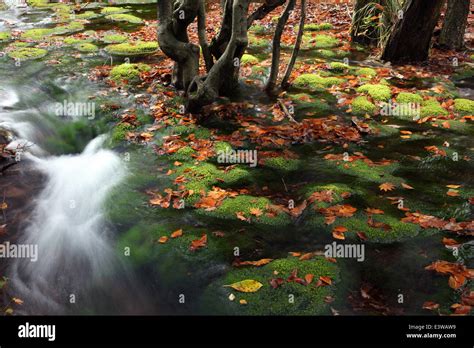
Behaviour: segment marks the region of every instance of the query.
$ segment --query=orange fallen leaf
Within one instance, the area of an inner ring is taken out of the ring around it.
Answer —
[[[250,210],[250,214],[255,216],[258,217],[262,215],[263,215],[263,213],[260,208],[251,208]]]
[[[422,309],[433,310],[439,308],[439,304],[431,301],[426,301],[423,305]]]
[[[168,237],[167,236],[163,236],[159,238],[158,242],[162,244],[166,243],[168,241]]]
[[[379,187],[380,190],[385,192],[394,190],[395,186],[394,184],[387,182],[386,183],[382,183]]]
[[[190,250],[193,251],[197,250],[198,249],[203,248],[207,246],[207,234],[203,234],[201,238],[194,240],[191,243]]]
[[[305,278],[306,283],[309,284],[313,281],[314,275],[312,274],[306,274],[304,280]]]
[[[183,230],[181,229],[179,229],[175,231],[171,234],[171,238],[177,238],[182,236],[183,234]]]
[[[402,183],[401,186],[406,189],[412,190],[415,189],[411,186],[405,183]]]

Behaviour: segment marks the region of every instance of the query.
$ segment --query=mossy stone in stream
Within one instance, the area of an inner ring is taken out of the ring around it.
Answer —
[[[248,219],[250,223],[271,226],[284,226],[292,223],[289,217],[285,212],[280,212],[270,215],[266,215],[267,207],[271,205],[271,201],[264,197],[258,197],[246,195],[240,195],[234,198],[226,198],[219,207],[214,210],[196,209],[197,214],[225,220],[241,221],[238,216],[243,216]],[[258,209],[264,214],[258,217],[251,214],[251,209]]]
[[[316,74],[302,74],[294,80],[293,85],[294,87],[302,89],[306,89],[307,88],[311,90],[315,90],[330,87],[335,85],[339,85],[345,82],[345,80],[340,78],[332,77],[322,77]]]
[[[158,42],[150,42],[136,41],[138,42],[116,44],[107,46],[106,50],[109,54],[121,56],[136,56],[150,54],[156,52],[158,49]]]
[[[136,16],[128,14],[112,14],[114,15],[109,15],[105,17],[107,19],[116,22],[125,22],[135,24],[142,24],[143,22],[144,21],[140,18]]]
[[[112,135],[112,140],[115,142],[119,142],[125,140],[126,138],[127,133],[133,130],[133,127],[129,124],[124,123],[120,123],[113,128]]]
[[[414,93],[400,92],[402,93],[399,93],[396,99],[397,103],[400,104],[416,103],[420,104],[423,102],[423,98],[421,95]]]
[[[376,105],[369,101],[367,97],[364,96],[360,96],[355,98],[352,102],[352,113],[356,115],[374,115],[377,108]]]
[[[88,20],[92,19],[99,18],[101,15],[92,11],[85,11],[84,13],[78,14],[75,15],[75,18],[80,19],[84,19]]]
[[[284,259],[277,259],[262,267],[253,267],[233,269],[224,276],[211,283],[205,292],[202,302],[205,309],[213,314],[230,315],[314,315],[329,314],[329,306],[325,299],[329,296],[334,296],[335,286],[340,280],[339,271],[337,265],[328,261],[322,257],[316,257],[310,260],[302,261],[294,257]],[[227,286],[248,279],[257,281],[263,285],[258,291],[250,293],[239,292]],[[308,274],[313,274],[313,283],[306,285],[295,282],[286,281],[295,270],[299,278],[303,278]],[[321,277],[329,277],[332,285],[316,287],[315,284]],[[275,278],[283,278],[283,283],[275,289],[269,284],[270,280]],[[236,297],[232,302],[229,297],[232,293]],[[243,305],[240,300],[245,300]]]
[[[319,49],[328,48],[332,48],[336,47],[340,45],[340,41],[336,38],[332,36],[328,35],[321,34],[314,36],[311,34],[304,34],[303,37],[302,45],[302,49],[311,49],[315,48]]]
[[[99,51],[99,48],[95,45],[91,43],[87,43],[79,43],[73,46],[79,51],[85,53],[94,53]]]
[[[84,30],[84,24],[78,21],[75,21],[63,26],[58,26],[53,29],[53,33],[56,35],[60,35],[69,34],[77,32]]]
[[[108,220],[109,220],[115,224],[122,225],[129,225],[155,214],[155,212],[152,208],[148,207],[148,201],[150,197],[145,194],[123,185],[114,189],[108,198],[105,204],[105,214]]]
[[[49,0],[27,0],[28,5],[32,7],[43,8],[47,8],[52,6],[53,5],[49,3]]]
[[[0,32],[0,43],[6,42],[11,40],[11,33],[7,32]]]
[[[350,66],[344,63],[338,62],[331,62],[328,67],[330,68],[328,69],[334,72],[340,73],[348,71],[350,68]]]
[[[264,164],[267,167],[282,173],[288,173],[294,171],[298,169],[301,163],[301,161],[297,159],[293,159],[281,157],[273,157],[271,158],[265,159]]]
[[[170,160],[174,161],[189,162],[194,160],[193,154],[194,155],[198,154],[197,153],[197,152],[189,146],[184,146],[171,155],[169,156]]]
[[[448,116],[449,112],[441,106],[441,105],[437,100],[433,98],[434,99],[430,99],[423,101],[421,109],[421,117],[436,116]]]
[[[21,61],[38,59],[42,58],[47,55],[48,51],[44,49],[24,47],[25,48],[19,48],[8,52],[8,56],[13,59]]]
[[[474,115],[474,100],[464,99],[460,98],[462,99],[456,99],[454,102],[454,111],[462,115]]]
[[[252,55],[248,54],[244,54],[241,59],[241,64],[244,65],[249,64],[253,65],[254,64],[258,64],[259,62],[258,58]]]
[[[127,9],[122,7],[106,7],[102,9],[101,9],[100,13],[104,15],[120,14],[131,11]]]
[[[366,93],[370,95],[374,100],[379,101],[388,101],[391,97],[392,96],[390,88],[388,86],[381,84],[367,84],[360,86],[357,90],[358,93]]]
[[[21,40],[31,40],[38,41],[43,40],[47,37],[52,35],[56,33],[55,32],[54,29],[44,28],[41,28],[37,29],[31,29],[27,30],[20,35]]]
[[[110,44],[115,44],[122,43],[128,40],[128,37],[124,35],[116,34],[107,34],[109,35],[104,35],[101,40],[102,41],[105,43]]]
[[[117,66],[112,69],[110,74],[110,78],[116,82],[121,82],[126,81],[130,83],[138,82],[141,73],[151,70],[149,66],[145,64],[134,64],[126,63]]]
[[[80,39],[72,37],[67,37],[69,38],[65,38],[63,42],[67,45],[74,45],[83,43],[87,43],[89,41],[82,39]]]
[[[305,24],[304,29],[306,31],[316,31],[329,30],[333,29],[333,25],[329,23],[325,23],[317,24],[315,23]],[[294,31],[298,31],[296,27]]]
[[[373,77],[377,76],[377,72],[376,70],[371,68],[366,67],[364,68],[360,68],[355,70],[354,73],[356,76]]]

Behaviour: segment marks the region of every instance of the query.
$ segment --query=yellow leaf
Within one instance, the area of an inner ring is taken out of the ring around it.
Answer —
[[[163,244],[167,242],[168,241],[168,237],[167,236],[164,236],[160,237],[158,241],[159,241],[159,243]]]
[[[257,292],[263,285],[259,282],[255,280],[247,279],[232,284],[230,285],[224,285],[224,287],[230,287],[237,291],[242,292],[250,293]]]
[[[183,235],[183,231],[184,230],[180,229],[175,231],[171,234],[171,238],[177,238],[182,236]]]
[[[395,187],[395,185],[391,183],[387,182],[386,183],[382,183],[379,187],[380,190],[383,191],[387,192],[388,191],[392,191]]]
[[[0,204],[0,209],[3,210],[7,209],[8,207],[7,203],[5,202],[4,202]]]

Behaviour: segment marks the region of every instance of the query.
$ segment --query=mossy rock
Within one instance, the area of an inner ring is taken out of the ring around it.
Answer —
[[[119,7],[106,7],[101,9],[100,13],[104,15],[122,14],[123,13],[129,12],[130,10],[125,8]]]
[[[335,168],[338,172],[355,177],[360,181],[366,181],[376,183],[390,182],[394,184],[401,183],[402,179],[392,175],[399,167],[399,163],[395,162],[387,165],[375,165],[371,166],[362,160],[358,159],[351,162],[349,161],[327,161],[329,166]]]
[[[381,84],[367,84],[360,86],[357,90],[358,93],[366,93],[370,95],[374,100],[379,101],[387,101],[392,98],[390,97],[392,96],[390,88],[388,86]]]
[[[310,34],[304,34],[303,36],[302,49],[320,49],[333,48],[341,45],[341,41],[336,38],[332,36],[328,35],[321,34],[314,36]]]
[[[400,92],[402,93],[399,93],[396,99],[397,103],[402,104],[415,103],[420,104],[423,102],[423,98],[421,95],[414,93]]]
[[[318,97],[305,93],[299,93],[295,94],[289,94],[288,96],[295,104],[296,114],[304,113],[306,118],[308,115],[314,116],[322,116],[326,115],[332,111],[331,107],[326,100],[326,99],[319,96]],[[332,99],[329,101],[332,102]]]
[[[340,78],[332,77],[322,77],[316,74],[302,74],[293,81],[293,86],[297,88],[304,89],[316,90],[331,87],[335,85],[339,85],[345,82],[345,80]]]
[[[20,35],[20,39],[24,40],[41,41],[45,39],[45,38],[54,34],[55,34],[55,30],[53,29],[44,28],[41,28],[37,29],[31,29],[27,30]]]
[[[23,48],[19,48],[12,51],[8,52],[8,56],[13,59],[21,61],[29,60],[40,59],[47,55],[48,51],[44,49],[36,48],[25,47]]]
[[[270,33],[271,29],[271,28],[268,27],[263,25],[253,25],[249,28],[249,32],[253,33],[257,35],[264,35]]]
[[[364,96],[360,96],[355,98],[352,102],[352,113],[356,115],[374,115],[377,109],[376,105],[369,101],[367,97]]]
[[[318,208],[326,208],[332,205],[341,203],[344,199],[342,196],[343,193],[349,193],[352,195],[359,194],[359,191],[345,184],[337,183],[333,183],[329,184],[311,184],[306,186],[300,190],[300,194],[302,194],[306,200],[315,192],[330,191],[332,192],[332,202],[324,202],[316,201],[312,204]]]
[[[72,22],[64,26],[58,26],[53,29],[54,34],[56,35],[60,35],[69,34],[77,32],[84,30],[84,26],[83,23],[76,21],[77,22]]]
[[[333,25],[329,23],[325,23],[317,24],[315,23],[305,24],[304,29],[306,31],[316,31],[331,30],[333,29]],[[296,26],[295,31],[298,31],[298,29]]]
[[[107,15],[105,18],[112,21],[117,22],[125,22],[133,24],[142,24],[143,22],[144,21],[140,18],[136,16],[128,14],[114,14],[112,15]]]
[[[80,14],[76,14],[74,18],[81,19],[89,20],[101,17],[101,15],[92,11],[86,11]]]
[[[338,267],[324,258],[318,257],[302,262],[298,258],[290,257],[285,259],[277,259],[262,267],[241,268],[232,270],[223,277],[210,284],[204,294],[203,305],[214,314],[229,315],[314,315],[329,314],[329,305],[325,302],[325,298],[334,295],[336,285],[340,279]],[[248,279],[257,281],[263,285],[258,291],[251,293],[245,293],[239,292],[227,286]],[[298,276],[304,278],[306,274],[312,274],[314,279],[312,284],[306,285],[285,281],[296,269]],[[323,286],[318,287],[314,285],[320,277],[329,277],[333,283],[329,286]],[[285,282],[275,289],[269,283],[272,278],[283,278]],[[234,302],[228,299],[232,293],[235,297]],[[247,304],[241,304],[240,300],[245,300]],[[289,300],[294,298],[294,302]]]
[[[75,45],[84,43],[88,43],[91,42],[86,39],[80,39],[72,37],[67,37],[69,38],[65,38],[63,42],[67,45]]]
[[[462,115],[474,115],[474,102],[473,100],[465,99],[456,99],[454,102],[454,111]]]
[[[106,47],[106,51],[110,54],[120,56],[137,56],[151,54],[158,50],[158,42],[148,42],[138,41],[131,43],[122,43],[118,44],[110,45]]]
[[[95,45],[91,43],[87,43],[80,43],[73,46],[79,51],[85,53],[94,53],[99,51],[99,48]]]
[[[449,112],[441,106],[441,105],[437,100],[433,98],[434,99],[430,99],[423,101],[421,109],[421,117],[436,116],[448,116]]]
[[[149,66],[145,64],[134,64],[126,63],[114,67],[111,71],[110,76],[111,79],[116,82],[121,82],[126,81],[130,83],[138,82],[141,73],[151,70]]]
[[[258,58],[252,55],[248,54],[244,54],[241,59],[241,64],[244,65],[248,64],[252,65],[260,63],[259,62]]]
[[[344,63],[338,62],[330,62],[328,66],[329,70],[334,71],[332,72],[340,73],[347,72],[350,68],[350,66]]]
[[[128,38],[126,35],[114,34],[107,34],[109,35],[104,35],[101,39],[102,42],[109,44],[117,44],[122,43],[128,40]]]
[[[249,41],[249,48],[258,50],[261,49],[265,49],[269,47],[270,43],[271,42],[267,39],[263,38],[258,38],[252,35],[249,35],[248,39]]]
[[[369,77],[373,77],[377,76],[377,71],[374,69],[366,67],[363,68],[355,69],[354,74],[357,76]]]
[[[234,198],[226,198],[218,208],[210,211],[203,209],[196,209],[197,214],[225,220],[239,221],[237,213],[243,214],[246,218],[250,219],[250,223],[271,226],[284,226],[291,223],[289,216],[283,212],[279,212],[274,216],[269,216],[265,213],[269,205],[271,205],[271,201],[264,197],[257,197],[246,195],[240,195]],[[259,210],[264,214],[258,217],[251,214],[250,210],[254,208],[261,209]]]
[[[0,43],[7,42],[11,40],[11,33],[7,32],[0,32]]]
[[[301,161],[297,159],[293,159],[281,157],[273,157],[271,158],[265,159],[264,164],[267,167],[282,173],[288,173],[294,171],[298,169],[301,163]]]
[[[27,4],[32,7],[41,8],[48,8],[52,6],[54,4],[49,3],[49,0],[27,0]]]
[[[119,142],[125,140],[126,138],[127,133],[133,130],[133,128],[131,125],[124,123],[120,123],[113,128],[112,135],[112,140],[115,142]]]
[[[197,155],[197,152],[189,146],[184,146],[178,150],[170,156],[170,160],[174,161],[189,162],[194,161],[194,159],[193,155]]]

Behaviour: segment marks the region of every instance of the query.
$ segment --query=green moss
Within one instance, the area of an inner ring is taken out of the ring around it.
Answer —
[[[129,83],[135,82],[139,80],[140,73],[151,70],[149,66],[145,64],[132,64],[126,63],[114,67],[111,71],[110,78],[116,82],[126,81]]]
[[[100,17],[100,15],[92,11],[86,11],[83,13],[75,15],[76,18],[79,19],[92,19]]]
[[[47,50],[38,48],[32,48],[24,47],[26,48],[21,48],[8,52],[8,56],[16,60],[21,60],[19,61],[28,60],[38,59],[42,58],[48,54]]]
[[[53,5],[49,3],[49,0],[27,0],[28,5],[32,7],[43,8],[47,8],[52,6]]]
[[[275,260],[264,266],[258,268],[254,267],[234,269],[221,278],[212,283],[205,292],[203,302],[207,310],[211,309],[212,314],[231,315],[314,315],[329,314],[329,306],[325,301],[326,297],[334,295],[334,286],[340,280],[339,271],[336,265],[321,257],[317,257],[307,261],[301,261],[297,258],[290,257],[288,258]],[[313,274],[315,284],[321,276],[328,277],[332,279],[332,286],[315,287],[314,284],[304,285],[294,282],[285,281],[296,269],[299,277],[304,278],[306,274]],[[246,279],[258,280],[263,286],[256,292],[252,293],[242,293],[226,286]],[[283,284],[275,289],[268,283],[274,278],[281,278],[285,280]],[[230,302],[229,298],[230,294],[234,294],[235,300]],[[247,304],[241,305],[239,300],[245,300]]]
[[[110,45],[106,47],[106,51],[111,54],[116,55],[129,56],[150,54],[155,52],[158,48],[157,42],[148,42],[138,41],[133,43],[125,43]]]
[[[337,62],[331,62],[329,65],[329,69],[332,71],[339,72],[343,72],[347,71],[350,68],[348,64]]]
[[[134,24],[142,24],[143,22],[144,21],[140,18],[132,15],[126,14],[112,14],[114,15],[109,15],[104,18],[111,20],[115,22],[126,22]]]
[[[73,33],[84,30],[84,25],[80,22],[72,22],[64,26],[59,26],[54,28],[53,31],[55,35],[60,35]]]
[[[232,150],[233,149],[231,145],[229,143],[220,141],[215,143],[214,144],[214,150],[216,153],[217,154],[221,152],[227,152]]]
[[[127,36],[118,34],[111,34],[107,35],[104,35],[102,39],[103,42],[110,44],[116,44],[125,42],[128,39]]]
[[[11,38],[11,34],[8,32],[0,32],[0,42],[6,42],[10,40]]]
[[[101,14],[106,15],[119,14],[127,12],[129,12],[129,10],[121,7],[106,7],[100,10]]]
[[[330,48],[336,47],[340,45],[340,41],[336,38],[332,36],[321,34],[314,36],[310,34],[304,34],[303,37],[302,48],[306,49],[317,48],[319,49]]]
[[[254,49],[259,49],[268,48],[269,46],[269,40],[267,39],[262,38],[258,38],[252,35],[249,35],[248,39],[249,41],[249,48]]]
[[[241,59],[241,63],[242,65],[251,64],[258,64],[259,62],[258,58],[255,57],[255,56],[247,54],[244,54]]]
[[[442,107],[440,103],[435,99],[428,99],[430,100],[426,100],[422,103],[421,112],[421,117],[436,116],[445,116],[449,115],[448,111]]]
[[[67,37],[69,38],[65,38],[63,42],[68,45],[74,45],[84,43],[88,42],[87,41],[83,39],[79,39],[72,37]]]
[[[369,101],[367,97],[363,96],[360,96],[355,98],[352,102],[352,113],[356,115],[366,115],[364,114],[374,115],[377,108],[373,103]]]
[[[96,52],[100,49],[97,46],[91,43],[78,43],[80,44],[76,44],[75,47],[78,51],[86,53],[91,53]]]
[[[365,84],[357,89],[357,92],[362,93],[366,93],[370,95],[374,100],[379,101],[388,101],[391,97],[391,91],[389,87],[385,85],[381,84]]]
[[[262,25],[252,25],[248,31],[254,33],[258,35],[263,35],[268,33],[270,29]]]
[[[314,24],[316,23],[305,24],[304,29],[306,31],[316,31],[329,30],[333,29],[333,28],[332,24],[328,23]],[[297,31],[297,28],[295,28],[295,31]]]
[[[360,68],[355,71],[355,75],[360,76],[374,77],[377,76],[377,72],[375,69],[369,68]]]
[[[331,59],[331,58],[335,58],[337,55],[337,53],[331,50],[325,49],[319,49],[321,50],[317,50],[317,53],[324,58]]]
[[[119,142],[125,140],[128,132],[132,131],[133,127],[130,125],[125,123],[121,123],[114,127],[112,135],[112,140],[116,142]]]
[[[371,166],[362,160],[359,159],[351,162],[349,161],[327,161],[329,166],[334,168],[341,173],[355,177],[362,181],[367,181],[377,183],[390,182],[395,184],[400,183],[403,179],[393,176],[392,173],[399,168],[399,163],[393,163],[386,165],[375,165]]]
[[[331,112],[332,110],[331,106],[326,102],[325,98],[312,96],[306,93],[299,93],[295,94],[289,94],[288,96],[296,105],[295,109],[297,114],[304,112],[306,116],[323,116]]]
[[[400,93],[399,93],[396,99],[397,103],[401,104],[416,103],[422,103],[423,101],[423,97],[418,94],[412,93],[402,92]]]
[[[47,37],[54,34],[56,32],[52,29],[45,28],[42,28],[38,29],[31,29],[27,30],[20,35],[20,38],[24,40],[29,40],[38,41],[43,40]]]
[[[283,172],[289,172],[297,170],[300,164],[300,161],[296,159],[292,159],[280,157],[273,157],[265,160],[264,165],[265,163],[265,166],[278,171]]]
[[[454,110],[458,113],[463,115],[465,114],[470,115],[474,115],[474,102],[473,100],[465,99],[456,99],[454,102]]]
[[[272,203],[269,199],[262,197],[257,197],[246,195],[240,195],[234,198],[226,198],[217,209],[210,211],[203,209],[197,209],[196,211],[198,214],[226,220],[240,221],[236,213],[242,213],[245,217],[250,219],[251,223],[273,226],[283,226],[289,224],[291,221],[288,215],[280,211],[276,216],[269,216],[265,213],[268,206]],[[251,214],[249,209],[258,208],[263,212],[263,215],[257,217]]]
[[[173,154],[169,158],[174,161],[179,161],[186,162],[193,161],[194,159],[193,155],[195,155],[197,151],[193,150],[190,146],[184,146],[178,150]]]
[[[314,89],[318,89],[330,87],[335,85],[339,85],[345,82],[345,80],[340,78],[332,77],[322,77],[318,75],[314,74],[302,74],[293,81],[293,86],[304,89],[305,88]]]

